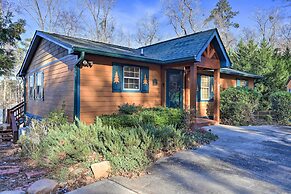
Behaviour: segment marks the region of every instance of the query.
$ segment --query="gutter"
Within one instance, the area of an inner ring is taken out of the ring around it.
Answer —
[[[78,64],[82,61],[83,61],[85,57],[85,53],[83,50],[80,54],[80,56],[74,66],[74,119],[76,119],[80,120],[80,67],[78,67]]]

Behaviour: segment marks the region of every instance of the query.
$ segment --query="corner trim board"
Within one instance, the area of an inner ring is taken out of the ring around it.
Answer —
[[[74,66],[74,117],[80,120],[80,67],[79,69],[78,65],[83,59],[84,61],[85,56],[85,52],[81,52],[80,56],[75,65]]]

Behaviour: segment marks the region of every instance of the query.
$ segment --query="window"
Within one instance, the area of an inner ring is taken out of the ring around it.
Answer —
[[[123,85],[124,83],[123,88],[126,90],[140,90],[140,68],[138,67],[124,66],[123,69],[123,78],[124,80]]]
[[[203,76],[202,74],[201,79],[201,100],[209,100],[210,98],[210,76]]]
[[[34,74],[33,74],[29,76],[29,97],[30,99],[34,99],[34,86],[35,82],[34,78]]]
[[[248,87],[248,81],[247,80],[243,80],[237,79],[237,87]]]
[[[44,92],[43,87],[44,89],[43,85],[44,87],[43,81],[44,83],[44,73],[42,72],[38,72],[36,75],[36,98],[39,99],[43,99],[43,90]]]

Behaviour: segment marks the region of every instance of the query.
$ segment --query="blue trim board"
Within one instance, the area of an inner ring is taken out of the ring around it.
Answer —
[[[26,112],[25,115],[26,116],[30,118],[38,120],[42,120],[42,117],[38,115],[33,114]]]
[[[74,67],[74,117],[80,119],[80,67],[79,69],[78,65],[83,59],[84,61],[85,56],[85,52],[81,52],[80,56],[76,63]]]
[[[79,119],[80,119],[80,68],[76,66],[75,67],[75,78],[74,82],[75,80],[74,91],[74,116]]]

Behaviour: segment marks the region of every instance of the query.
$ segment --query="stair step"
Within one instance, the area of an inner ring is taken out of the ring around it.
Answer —
[[[11,130],[6,130],[4,131],[0,131],[0,134],[5,134],[14,132]]]

